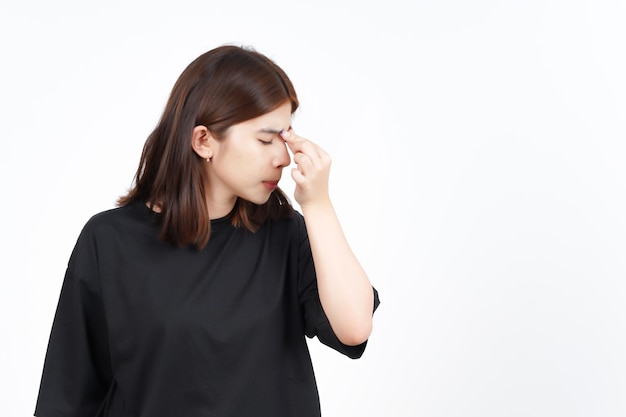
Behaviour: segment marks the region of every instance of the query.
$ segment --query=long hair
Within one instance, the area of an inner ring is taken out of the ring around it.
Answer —
[[[294,87],[284,71],[266,56],[251,49],[235,46],[225,45],[209,51],[195,59],[181,74],[173,88],[160,121],[145,143],[133,186],[126,195],[119,198],[118,205],[123,206],[137,201],[148,202],[152,207],[159,206],[161,222],[161,239],[177,245],[194,245],[200,248],[206,246],[210,237],[210,220],[205,195],[205,161],[194,152],[191,145],[191,139],[194,126],[205,125],[216,139],[221,138],[230,126],[265,114],[290,101],[292,114],[297,110],[299,104]],[[265,220],[283,218],[292,215],[293,209],[284,193],[278,188],[272,192],[268,201],[260,205],[238,198],[231,214],[232,225],[254,232]]]

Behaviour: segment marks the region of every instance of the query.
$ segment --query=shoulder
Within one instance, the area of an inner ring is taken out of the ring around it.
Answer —
[[[84,234],[97,234],[104,233],[109,230],[123,227],[127,224],[138,220],[140,213],[134,205],[127,205],[129,206],[118,207],[106,210],[93,215],[86,223],[82,232]]]
[[[296,249],[308,244],[308,236],[303,215],[299,212],[294,210],[294,212],[289,217],[278,220],[272,221],[269,222],[271,233],[273,238],[283,242]]]
[[[305,225],[303,216],[298,212],[294,211],[288,216],[277,219],[269,219],[264,222],[256,232],[241,232],[252,241],[263,242],[269,243],[276,247],[283,247],[286,245],[297,247],[307,238]]]
[[[298,227],[296,228],[304,227],[305,224],[303,215],[299,212],[295,210],[294,211],[292,216],[288,218],[293,227]]]
[[[129,205],[110,209],[100,212],[92,216],[85,224],[79,236],[78,241],[79,244],[83,243],[100,244],[118,240],[125,237],[129,234],[136,234],[142,231],[149,231],[155,226],[156,222],[151,222],[147,207],[145,212],[141,210],[141,203],[131,203]]]
[[[150,221],[146,213],[141,212],[141,206],[133,203],[126,206],[109,209],[93,215],[84,225],[79,235],[70,259],[70,266],[78,266],[86,262],[97,263],[99,259],[104,258],[114,250],[126,247],[149,233],[158,237],[158,226]]]
[[[282,229],[287,232],[291,235],[299,235],[306,234],[306,228],[304,218],[300,212],[294,210],[292,214],[288,217],[283,218],[278,220],[268,221],[266,224],[272,225],[272,227]]]

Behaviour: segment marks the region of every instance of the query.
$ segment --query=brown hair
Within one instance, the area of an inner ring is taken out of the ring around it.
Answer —
[[[181,74],[173,88],[160,121],[145,143],[138,168],[134,178],[134,185],[126,195],[119,198],[118,205],[122,206],[138,201],[145,202],[160,209],[161,239],[179,245],[195,245],[200,248],[206,245],[210,236],[210,221],[205,195],[205,161],[192,150],[191,139],[194,127],[200,125],[206,126],[215,138],[223,137],[230,126],[268,113],[286,102],[290,102],[292,114],[299,105],[293,85],[283,70],[266,56],[248,48],[227,45],[213,49],[196,58]],[[238,198],[231,214],[232,225],[254,232],[265,220],[283,218],[292,215],[293,209],[284,193],[278,187],[272,193],[268,201],[260,205]]]

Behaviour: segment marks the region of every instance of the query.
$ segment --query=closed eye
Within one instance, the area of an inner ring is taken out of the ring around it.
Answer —
[[[273,140],[271,139],[267,141],[266,140],[258,139],[262,144],[267,145],[272,144]]]

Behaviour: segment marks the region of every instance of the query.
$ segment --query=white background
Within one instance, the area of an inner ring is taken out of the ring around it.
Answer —
[[[1,288],[0,416],[32,416],[49,333],[66,264],[79,231],[90,215],[110,207],[130,185],[144,140],[156,124],[174,81],[189,62],[208,49],[227,43],[251,46],[273,58],[292,78],[302,103],[293,124],[298,133],[319,143],[333,156],[332,195],[348,238],[381,295],[382,304],[375,317],[375,329],[364,357],[354,362],[312,341],[311,346],[325,416],[625,416],[626,410],[626,3],[619,1],[586,0],[506,1],[318,1],[299,4],[292,1],[94,2],[4,1],[0,7]],[[285,174],[281,186],[291,193],[290,177]]]

